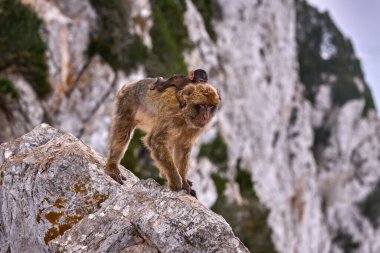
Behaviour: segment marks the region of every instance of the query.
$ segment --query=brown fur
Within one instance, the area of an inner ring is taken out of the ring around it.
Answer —
[[[202,83],[197,85],[193,84],[186,85],[183,90],[179,91],[177,96],[177,92],[175,87],[170,87],[162,92],[150,89],[150,85],[156,81],[156,79],[144,79],[140,81],[125,85],[119,92],[116,98],[116,102],[113,122],[111,130],[109,151],[106,164],[106,172],[118,182],[122,184],[123,179],[118,168],[118,165],[126,149],[135,128],[143,130],[146,134],[143,139],[144,144],[148,148],[160,171],[167,178],[170,189],[176,191],[183,189],[190,193],[191,189],[190,183],[186,178],[188,170],[188,161],[192,146],[194,142],[204,129],[205,124],[210,120],[213,115],[215,108],[219,106],[220,102],[220,98],[216,89],[208,84]],[[184,105],[182,108],[179,103]]]
[[[172,86],[176,87],[177,91],[181,90],[187,85],[194,82],[187,77],[182,75],[178,75],[180,76],[175,76],[168,79],[169,80],[158,79],[154,84],[151,89],[156,89],[161,92],[167,88]]]

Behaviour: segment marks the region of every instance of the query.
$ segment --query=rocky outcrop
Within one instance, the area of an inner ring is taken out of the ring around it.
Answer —
[[[182,192],[173,192],[151,180],[140,180],[127,170],[122,170],[127,179],[124,185],[119,185],[103,173],[104,159],[73,136],[57,130],[43,123],[31,132],[9,143],[4,143],[0,147],[0,252],[152,252],[249,252],[239,240],[234,236],[230,227],[222,217],[212,212],[194,198]]]

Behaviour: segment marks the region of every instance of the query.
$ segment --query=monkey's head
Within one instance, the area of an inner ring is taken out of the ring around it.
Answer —
[[[205,70],[201,69],[197,69],[194,71],[190,71],[188,74],[188,78],[194,83],[207,83],[208,79],[207,72]]]
[[[182,112],[188,124],[196,128],[202,128],[206,126],[206,125],[214,115],[216,111],[220,104],[221,100],[220,96],[217,90],[212,86],[206,83],[199,84],[191,84],[187,85],[184,89],[179,92],[179,96],[180,102],[182,108]]]

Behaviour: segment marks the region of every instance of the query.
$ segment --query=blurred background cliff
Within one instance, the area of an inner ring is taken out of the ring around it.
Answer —
[[[303,0],[263,1],[238,0],[234,1],[220,0],[135,0],[0,0],[0,143],[16,138],[44,122],[71,133],[104,156],[106,150],[114,97],[118,89],[127,82],[147,77],[169,77],[175,74],[184,74],[190,69],[203,68],[209,73],[209,82],[221,90],[223,105],[216,118],[193,151],[190,177],[193,181],[201,202],[223,216],[232,227],[235,233],[250,250],[257,253],[286,252],[314,253],[333,252],[380,252],[380,124],[371,92],[351,41],[341,32],[327,12],[321,12]],[[137,131],[121,163],[141,178],[153,177],[162,182],[139,138],[143,133]]]

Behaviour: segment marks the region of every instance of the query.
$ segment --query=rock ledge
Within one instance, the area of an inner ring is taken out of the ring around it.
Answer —
[[[103,173],[104,159],[73,136],[43,124],[12,142],[0,144],[0,252],[142,252],[146,253],[155,252],[249,252],[233,233],[230,227],[222,217],[214,213],[193,198],[183,193],[172,192],[165,187],[159,186],[154,180],[140,180],[127,170],[122,173],[128,178],[122,187]]]

